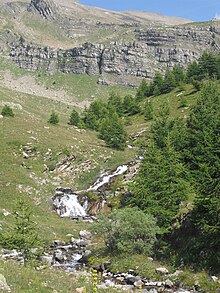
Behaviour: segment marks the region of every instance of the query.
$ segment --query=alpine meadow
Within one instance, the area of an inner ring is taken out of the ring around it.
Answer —
[[[18,293],[59,293],[132,292],[215,293],[220,292],[220,63],[220,21],[218,16],[207,22],[194,22],[189,19],[167,16],[153,12],[131,11],[121,12],[83,5],[78,0],[3,0],[0,4],[0,271],[0,291]]]

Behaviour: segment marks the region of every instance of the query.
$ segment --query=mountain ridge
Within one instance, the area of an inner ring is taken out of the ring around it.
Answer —
[[[186,68],[187,64],[199,59],[204,50],[215,52],[219,50],[220,39],[219,24],[215,23],[212,28],[211,23],[195,24],[187,20],[165,16],[159,14],[134,11],[117,12],[79,4],[78,2],[54,0],[25,0],[21,2],[5,0],[0,7],[0,14],[5,11],[5,25],[0,26],[0,37],[2,34],[2,54],[12,59],[18,66],[32,71],[37,70],[46,70],[50,72],[61,72],[69,74],[79,74],[83,73],[100,75],[99,83],[104,84],[120,84],[131,86],[137,86],[142,78],[152,78],[157,70],[164,74],[166,70],[176,65]],[[6,26],[12,27],[9,31]],[[176,24],[177,19],[180,23]]]

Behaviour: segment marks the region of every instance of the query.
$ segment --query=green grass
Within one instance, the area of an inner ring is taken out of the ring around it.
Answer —
[[[59,26],[53,22],[42,20],[42,18],[37,15],[38,16],[33,15],[30,17],[29,15],[25,14],[22,19],[22,21],[24,25],[33,30],[35,35],[38,37],[38,41],[43,42],[45,41],[45,38],[51,40],[56,41],[69,43],[70,41]]]
[[[60,218],[53,211],[51,199],[55,191],[55,184],[58,180],[63,187],[70,187],[74,190],[81,190],[89,187],[103,170],[109,168],[115,168],[121,164],[133,161],[139,148],[128,149],[121,151],[116,151],[106,147],[105,143],[97,137],[95,132],[87,130],[80,130],[70,126],[67,123],[72,109],[64,101],[62,102],[9,90],[3,86],[0,86],[0,100],[3,105],[5,101],[22,105],[22,110],[14,109],[15,118],[0,118],[0,224],[4,227],[13,223],[12,215],[5,217],[2,212],[3,208],[13,213],[18,197],[23,196],[32,209],[35,222],[37,223],[40,235],[47,244],[56,239],[67,240],[66,234],[73,233],[76,237],[79,230],[88,228],[88,224]],[[4,263],[0,259],[1,271],[6,277],[14,292],[51,292],[55,289],[59,292],[74,292],[74,288],[86,283],[85,279],[77,281],[73,277],[58,271],[47,269],[41,272],[37,272],[29,268],[23,268],[16,264],[9,262]],[[36,77],[37,81],[54,90],[59,89],[65,89],[69,93],[76,94],[78,101],[89,100],[97,98],[106,99],[111,87],[103,87],[96,84],[97,77],[84,76],[65,76],[61,74],[50,75],[42,73],[36,74],[19,69],[11,63],[2,59],[0,66],[1,76],[7,68],[13,73],[15,78],[29,74]],[[138,274],[155,277],[155,266],[160,265],[156,262],[150,262],[146,257],[138,256],[131,256],[125,259],[117,258],[112,259],[112,270],[119,271],[137,267]],[[152,98],[154,107],[155,115],[157,115],[160,106],[164,100],[168,100],[171,111],[171,117],[184,116],[189,114],[189,108],[179,108],[178,90],[175,90],[168,94]],[[57,174],[56,172],[42,173],[45,164],[56,163],[64,158],[66,149],[76,156],[76,160],[72,163],[75,171],[71,174]],[[143,129],[149,130],[152,121],[145,121],[143,115],[129,116],[130,124],[125,127],[129,135],[135,134]],[[189,107],[194,104],[198,94],[194,92],[191,86],[186,86],[185,95]],[[32,158],[24,159],[22,153],[21,148],[29,143],[37,149]],[[47,123],[52,110],[59,114],[60,123],[54,126]],[[52,159],[47,159],[45,153],[51,148]],[[116,87],[117,90],[121,90],[121,94],[125,94],[128,89]],[[102,255],[97,255],[97,262],[106,258]],[[89,168],[85,171],[83,165],[89,161]],[[206,284],[201,286],[209,286],[209,280]],[[42,184],[43,180],[47,184]]]
[[[135,156],[134,150],[127,149],[125,153],[112,150],[106,147],[103,141],[99,140],[96,133],[91,131],[80,131],[68,125],[67,123],[71,110],[63,103],[55,102],[46,98],[38,97],[20,93],[13,92],[4,88],[0,88],[0,101],[18,103],[23,107],[21,111],[14,108],[15,118],[5,118],[0,120],[0,163],[1,167],[0,176],[0,209],[5,209],[11,212],[15,209],[16,199],[21,193],[31,205],[37,222],[40,228],[40,233],[43,239],[50,241],[56,238],[64,238],[77,224],[66,218],[62,220],[53,213],[51,199],[54,193],[55,188],[54,184],[56,175],[59,175],[63,186],[69,186],[74,190],[87,188],[91,184],[92,184],[101,171],[107,168],[114,168],[121,164],[133,160]],[[79,171],[66,177],[65,174],[47,173],[42,173],[45,164],[50,163],[50,160],[45,160],[45,154],[49,147],[52,151],[53,160],[57,162],[65,156],[61,154],[58,157],[57,153],[62,152],[67,148],[77,157],[72,166]],[[21,147],[26,145],[31,142],[38,152],[35,158],[24,159],[20,150]],[[54,126],[46,123],[52,110],[56,111],[59,115],[60,119],[60,124]],[[85,173],[83,165],[86,161],[90,161],[91,168]],[[10,216],[6,218],[1,214],[1,224],[12,221]],[[21,164],[24,164],[31,169],[24,168]],[[47,180],[47,184],[42,184],[42,180]],[[80,224],[76,227],[80,229]],[[34,172],[34,176],[30,175]]]
[[[111,92],[115,92],[121,95],[129,94],[133,94],[136,92],[132,89],[127,89],[126,87],[118,86],[103,86],[97,84],[98,76],[90,76],[85,74],[79,75],[70,75],[59,73],[52,74],[40,73],[37,76],[37,81],[44,85],[44,86],[54,90],[63,89],[68,92],[69,95],[72,96],[73,101],[88,101],[90,102],[95,99],[101,99],[106,100]]]

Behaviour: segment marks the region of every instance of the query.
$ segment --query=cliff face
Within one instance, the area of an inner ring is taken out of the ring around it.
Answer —
[[[198,59],[204,50],[215,51],[219,49],[212,31],[199,29],[195,30],[180,28],[167,29],[160,30],[155,29],[145,30],[136,29],[135,34],[136,42],[128,43],[113,42],[109,45],[85,43],[83,45],[66,50],[60,49],[53,49],[46,47],[41,47],[24,43],[14,44],[11,50],[10,55],[11,59],[20,67],[30,70],[45,70],[51,72],[62,72],[68,74],[81,74],[83,73],[101,75],[105,76],[111,74],[123,77],[152,78],[156,70],[163,72],[168,68],[172,68],[175,65],[186,67],[188,63]]]
[[[155,14],[132,12],[117,12],[81,5],[75,0],[24,0],[20,2],[16,0],[3,0],[3,4],[0,4],[0,16],[2,20],[0,27],[0,53],[9,56],[17,65],[30,71],[43,70],[50,72],[60,72],[68,74],[81,74],[100,75],[99,82],[106,84],[113,83],[136,86],[142,78],[152,78],[156,71],[165,72],[166,68],[171,68],[175,65],[186,67],[188,63],[198,59],[204,51],[216,51],[220,49],[220,28],[219,23],[195,24],[190,23],[184,24],[186,20],[177,20],[180,24],[172,27],[174,20],[173,18],[159,16]],[[10,19],[13,29],[6,28]]]
[[[50,0],[31,0],[30,4],[28,5],[27,10],[29,12],[36,12],[40,14],[40,16],[46,19],[55,19],[56,11],[54,3]]]

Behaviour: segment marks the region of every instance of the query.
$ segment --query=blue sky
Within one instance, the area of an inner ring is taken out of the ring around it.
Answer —
[[[139,10],[151,12],[158,12],[166,15],[182,17],[194,20],[195,21],[200,21],[209,20],[217,14],[220,15],[220,0],[81,0],[80,3],[83,4],[100,7],[104,8],[118,11],[129,10]]]

